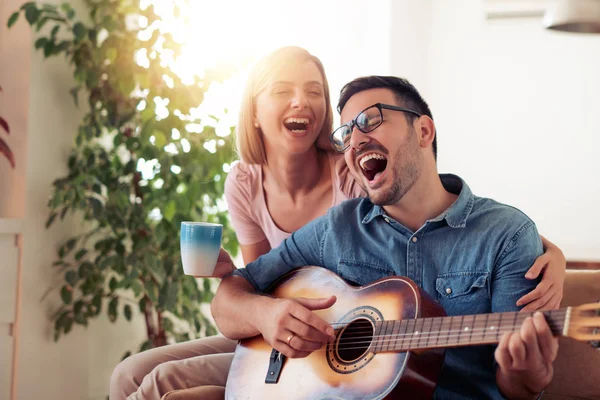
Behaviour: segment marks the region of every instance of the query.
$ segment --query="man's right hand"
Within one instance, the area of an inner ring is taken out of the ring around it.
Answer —
[[[306,357],[312,352],[321,348],[323,344],[335,339],[335,333],[332,326],[311,311],[330,308],[336,302],[336,297],[332,296],[328,298],[311,299],[305,298],[286,299],[280,298],[269,298],[268,311],[263,312],[256,326],[262,334],[264,339],[275,349],[287,356],[293,358],[299,358]]]

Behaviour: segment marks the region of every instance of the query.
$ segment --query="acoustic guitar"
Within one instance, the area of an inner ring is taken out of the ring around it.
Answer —
[[[404,277],[388,277],[361,287],[351,286],[332,272],[319,267],[305,267],[287,274],[275,286],[272,295],[281,298],[318,298],[336,295],[338,300],[331,308],[314,312],[334,326],[337,338],[305,358],[287,359],[268,345],[261,336],[241,340],[236,348],[226,386],[226,399],[284,399],[359,400],[392,398],[431,399],[443,361],[445,348],[498,343],[503,333],[517,331],[524,319],[534,313],[512,312],[447,317],[442,307],[412,281]],[[570,337],[577,340],[590,341],[597,347],[600,339],[600,304],[588,304],[581,306],[543,312],[554,335]]]

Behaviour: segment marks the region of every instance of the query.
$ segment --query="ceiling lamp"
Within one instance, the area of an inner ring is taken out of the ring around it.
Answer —
[[[548,29],[570,32],[583,33],[600,33],[600,0],[558,0],[555,6],[548,9],[544,16],[543,24]]]

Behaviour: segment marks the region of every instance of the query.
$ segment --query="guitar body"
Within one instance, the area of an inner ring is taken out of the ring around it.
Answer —
[[[314,399],[331,400],[336,399],[355,400],[408,398],[413,399],[431,399],[444,357],[444,349],[434,349],[418,354],[411,352],[373,352],[371,347],[376,340],[370,335],[364,347],[342,351],[338,344],[352,339],[352,329],[364,332],[370,330],[378,320],[404,320],[445,315],[443,309],[411,281],[401,277],[385,278],[363,287],[350,286],[339,277],[326,269],[315,267],[306,267],[286,274],[272,293],[277,298],[318,298],[337,295],[337,302],[327,310],[314,311],[324,320],[342,328],[336,329],[337,340],[324,346],[305,358],[285,360],[277,384],[265,384],[272,348],[260,336],[240,341],[236,349],[226,385],[226,400],[249,399]]]

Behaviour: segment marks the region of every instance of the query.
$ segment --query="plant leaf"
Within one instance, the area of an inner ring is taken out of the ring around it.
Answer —
[[[14,156],[11,150],[3,139],[0,138],[0,154],[3,154],[8,160],[11,165],[12,168],[14,169],[16,165]]]
[[[58,214],[54,212],[52,212],[47,221],[45,225],[47,230],[50,226],[51,226]]]
[[[34,49],[39,49],[45,47],[46,43],[48,42],[48,38],[44,37],[40,37],[42,38],[37,39],[34,46],[36,48]]]
[[[78,22],[73,26],[72,30],[75,36],[75,41],[80,41],[84,39],[86,34],[87,30],[84,25],[80,22]]]
[[[41,18],[36,24],[36,32],[39,32],[48,21],[50,19],[47,17],[43,17],[45,18]]]
[[[149,339],[142,343],[142,344],[140,347],[140,352],[142,352],[149,349],[153,348],[153,344],[151,339]]]
[[[176,205],[175,201],[172,200],[165,206],[164,210],[163,215],[166,220],[170,222],[172,221],[174,216],[175,216],[176,210]]]
[[[85,256],[88,252],[88,250],[83,248],[77,252],[75,256],[75,260],[79,260]]]
[[[132,315],[132,310],[130,305],[129,304],[125,304],[123,312],[125,317],[127,321],[131,321]]]
[[[90,313],[90,315],[97,315],[101,312],[102,308],[102,297],[101,293],[97,293],[92,299],[91,303],[89,304],[88,309]]]
[[[36,23],[39,18],[41,14],[41,11],[37,9],[37,8],[34,3],[33,5],[28,6],[25,11],[25,14],[26,18],[30,25],[32,25]]]
[[[69,305],[72,301],[72,288],[69,288],[71,287],[66,285],[62,287],[61,292],[61,297],[65,305]]]
[[[78,279],[77,273],[75,271],[71,270],[68,270],[65,275],[65,279],[71,286],[75,286],[76,283]]]
[[[10,130],[9,126],[7,122],[4,118],[0,117],[0,126],[5,130],[7,134],[10,134]]]
[[[122,361],[129,357],[132,354],[131,351],[127,351],[123,356],[121,360]]]
[[[51,31],[51,37],[54,38],[55,38],[60,28],[60,25],[55,25]]]
[[[24,10],[30,7],[35,6],[35,2],[27,2],[23,4],[22,4],[20,8],[20,10]]]
[[[14,12],[10,17],[7,24],[7,27],[10,28],[13,26],[18,19],[20,13],[17,11],[18,12]]]
[[[118,314],[117,313],[118,302],[119,302],[117,297],[113,297],[110,302],[108,308],[108,315],[109,319],[111,322],[115,322],[117,318]]]

